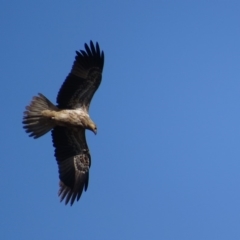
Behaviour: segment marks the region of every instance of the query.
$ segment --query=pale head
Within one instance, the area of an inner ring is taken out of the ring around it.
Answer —
[[[88,124],[87,128],[93,132],[94,132],[96,136],[97,133],[97,128],[96,124],[92,121],[89,121]]]

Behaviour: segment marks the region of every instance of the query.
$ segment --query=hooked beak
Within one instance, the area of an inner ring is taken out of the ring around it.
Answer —
[[[97,129],[94,129],[93,131],[96,136],[97,133]]]

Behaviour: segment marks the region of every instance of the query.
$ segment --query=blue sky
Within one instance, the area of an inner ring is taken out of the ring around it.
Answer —
[[[1,190],[0,239],[40,239],[70,239],[124,239],[203,240],[240,239],[240,92],[240,1],[114,1],[3,1],[0,10],[1,37],[0,42],[1,90],[1,141],[0,186]],[[98,126],[98,134],[86,133],[92,157],[89,188],[72,208],[58,202],[58,174],[50,133],[37,140],[30,139],[22,129],[22,117],[24,109],[34,95],[41,92],[55,103],[57,92],[71,68],[76,50],[82,49],[91,40],[98,41],[105,54],[105,63],[102,84],[93,99],[90,111],[91,116]]]

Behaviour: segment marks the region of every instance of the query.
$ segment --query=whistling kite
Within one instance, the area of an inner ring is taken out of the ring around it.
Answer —
[[[95,124],[91,119],[88,112],[91,100],[94,94],[98,88],[101,82],[104,62],[104,52],[100,50],[97,42],[95,47],[91,40],[89,46],[85,43],[85,50],[76,51],[76,56],[71,71],[64,82],[58,94],[56,106],[47,99],[44,95],[40,94],[34,97],[24,113],[23,121],[24,127],[31,137],[38,138],[52,130],[52,139],[55,150],[55,156],[58,164],[60,184],[59,194],[61,201],[65,199],[65,204],[73,204],[75,200],[79,201],[83,188],[87,191],[89,175],[89,170],[91,163],[91,156],[86,142],[85,133],[86,128],[97,134],[97,128]]]

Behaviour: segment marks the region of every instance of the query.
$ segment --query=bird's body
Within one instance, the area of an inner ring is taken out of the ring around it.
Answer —
[[[64,82],[58,93],[56,106],[47,99],[44,95],[40,94],[34,97],[24,113],[23,123],[27,133],[30,133],[30,137],[38,138],[52,130],[52,138],[55,149],[55,155],[58,165],[59,170],[60,186],[59,195],[62,201],[64,198],[66,204],[70,201],[71,206],[75,200],[79,200],[83,190],[88,188],[89,170],[91,163],[91,159],[85,136],[85,129],[89,129],[96,134],[97,130],[96,124],[91,119],[88,112],[91,100],[94,94],[98,88],[101,82],[104,59],[104,53],[100,51],[98,42],[95,47],[91,40],[90,46],[85,43],[85,50],[80,50],[77,54],[71,71]]]
[[[81,108],[76,108],[78,109],[65,109],[56,111],[54,110],[43,110],[42,112],[42,116],[47,118],[46,119],[49,121],[53,123],[57,126],[70,127],[82,127],[88,129],[90,128],[89,124],[92,121],[89,115],[86,111]]]

